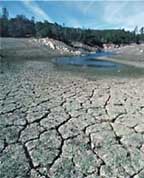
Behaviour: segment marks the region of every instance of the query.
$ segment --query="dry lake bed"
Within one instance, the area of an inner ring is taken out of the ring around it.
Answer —
[[[15,62],[12,58],[10,63],[6,61],[1,65],[0,84],[0,178],[144,178],[144,75],[134,77],[130,76],[117,76],[113,75],[106,77],[107,72],[104,76],[99,77],[99,73],[87,73],[85,67],[77,73],[66,70],[60,70],[58,66],[50,62],[44,61],[38,61],[22,60]]]

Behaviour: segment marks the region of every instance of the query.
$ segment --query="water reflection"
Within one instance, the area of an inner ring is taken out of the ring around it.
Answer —
[[[55,64],[62,65],[70,65],[86,67],[90,67],[101,68],[102,70],[110,68],[108,69],[118,69],[122,67],[124,65],[104,60],[98,60],[97,57],[104,56],[110,56],[113,54],[109,52],[98,52],[100,53],[91,54],[84,56],[65,57],[60,58],[56,58],[54,61]]]
[[[97,54],[92,54],[85,56],[64,57],[60,57],[56,59],[48,58],[50,57],[44,58],[26,58],[20,57],[10,58],[0,58],[0,78],[4,79],[8,76],[9,78],[16,77],[20,74],[24,75],[28,73],[33,76],[40,75],[44,78],[46,75],[46,77],[51,75],[55,76],[58,75],[59,77],[65,75],[72,75],[85,77],[96,78],[100,76],[102,77],[109,76],[132,77],[136,77],[142,75],[144,75],[144,70],[142,69],[137,68],[112,62],[106,61],[102,61],[95,58],[98,56],[109,56],[112,54],[110,53],[95,53]]]

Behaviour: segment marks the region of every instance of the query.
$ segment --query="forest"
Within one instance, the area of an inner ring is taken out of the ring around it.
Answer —
[[[139,30],[137,25],[133,31],[129,31],[124,29],[104,29],[106,30],[89,29],[77,28],[67,27],[63,24],[64,25],[61,25],[57,23],[51,23],[46,20],[42,22],[38,21],[35,21],[35,18],[33,17],[29,19],[23,15],[18,15],[14,18],[9,18],[9,14],[6,8],[2,8],[2,14],[0,18],[0,35],[1,37],[28,38],[32,37],[41,38],[47,37],[62,41],[70,45],[72,41],[75,41],[83,43],[92,46],[103,46],[103,44],[107,44],[112,43],[118,45],[124,44],[137,43],[138,44],[143,42],[144,40],[144,27],[141,27]]]

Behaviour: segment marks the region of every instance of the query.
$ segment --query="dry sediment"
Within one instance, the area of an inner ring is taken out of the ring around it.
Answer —
[[[95,81],[91,81],[82,78],[67,75],[62,76],[58,73],[50,73],[46,70],[39,70],[38,66],[32,65],[31,67],[22,70],[15,74],[9,73],[0,75],[0,167],[0,177],[3,178],[144,178],[144,94],[143,90],[144,86],[144,79],[106,79]]]

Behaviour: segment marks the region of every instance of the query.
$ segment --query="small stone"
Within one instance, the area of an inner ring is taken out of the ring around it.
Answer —
[[[136,126],[135,129],[136,131],[140,133],[144,133],[144,123],[140,123],[142,124]]]

